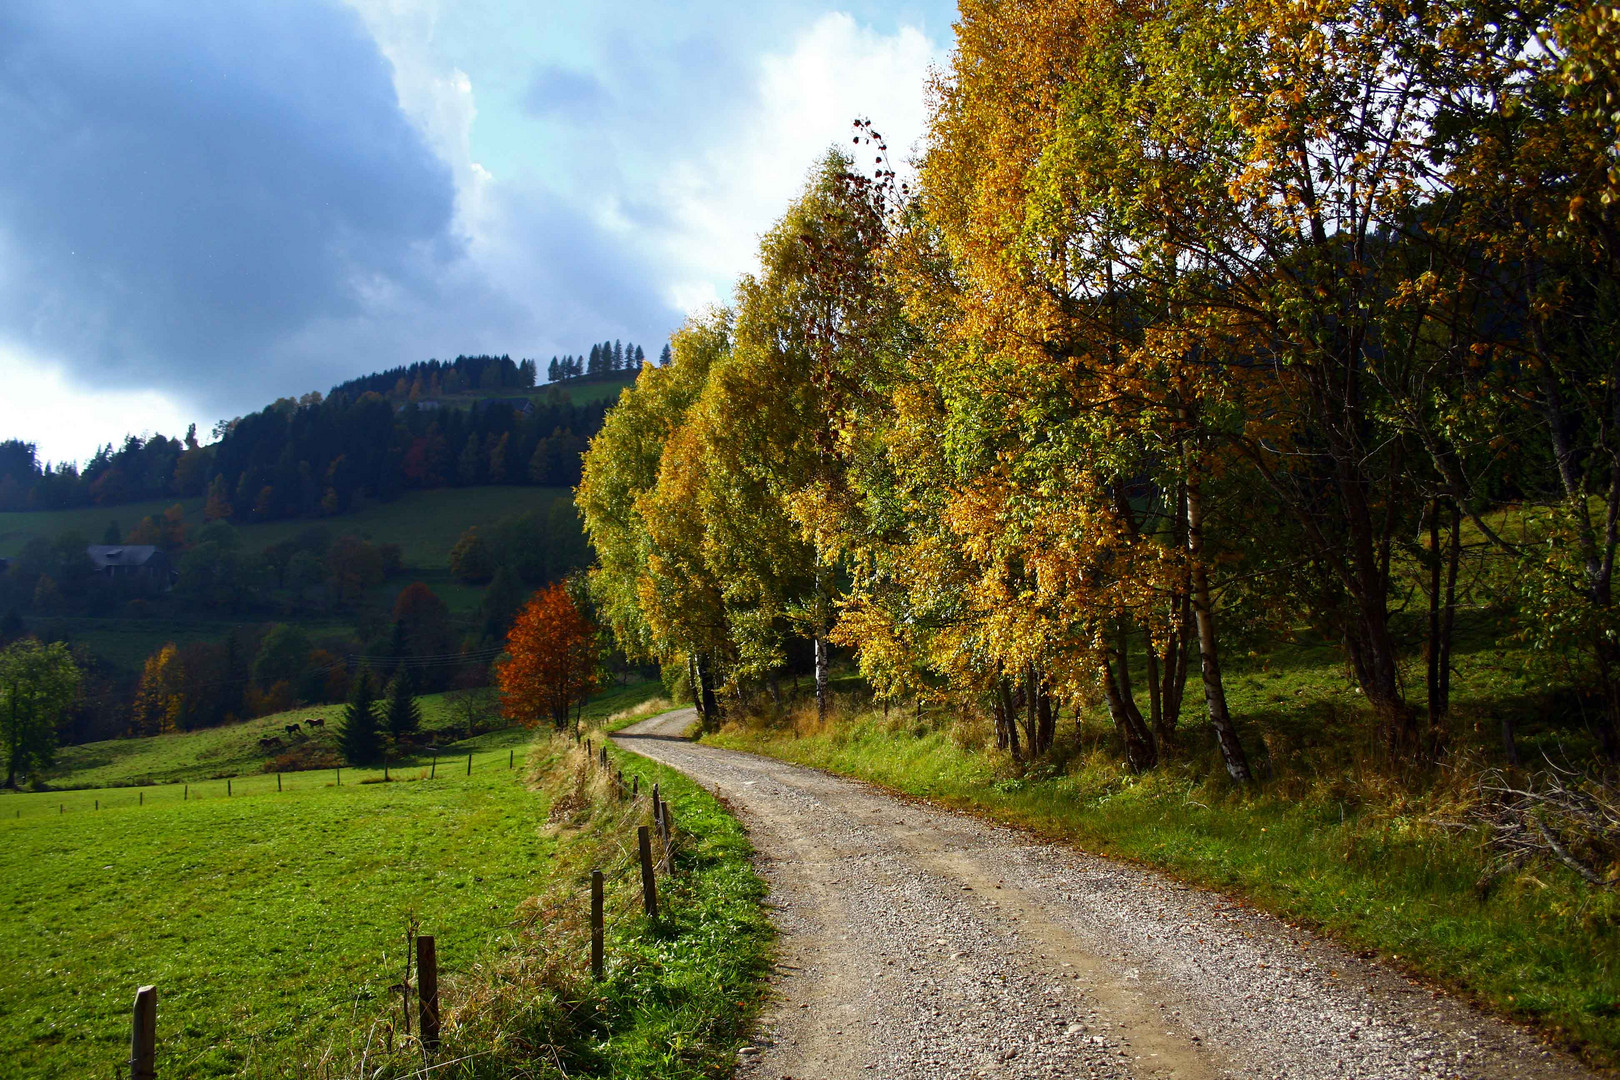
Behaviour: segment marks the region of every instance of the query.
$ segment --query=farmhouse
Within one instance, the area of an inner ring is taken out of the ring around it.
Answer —
[[[166,551],[151,545],[89,545],[85,551],[92,562],[97,579],[133,586],[145,591],[166,591],[173,586],[176,575],[172,569]]]

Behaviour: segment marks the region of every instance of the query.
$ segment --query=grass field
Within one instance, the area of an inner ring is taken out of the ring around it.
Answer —
[[[71,801],[76,807],[92,789],[219,780],[229,777],[252,778],[233,786],[233,790],[251,790],[254,783],[273,787],[276,779],[263,771],[267,756],[257,744],[266,735],[280,736],[288,745],[334,748],[343,705],[309,706],[217,728],[136,739],[117,739],[60,748],[55,767],[46,774],[46,781],[53,789],[71,789]],[[489,753],[526,745],[532,734],[521,728],[507,728],[468,739],[439,739],[444,756]],[[615,711],[635,705],[661,691],[659,683],[647,681],[601,694],[592,711]],[[446,694],[420,696],[424,734],[431,738],[454,723]],[[13,818],[17,809],[29,812],[31,799],[54,811],[67,795],[55,791],[7,796]],[[318,732],[305,726],[311,717],[323,717],[327,724]],[[295,722],[310,735],[288,736],[284,729]],[[430,758],[420,755],[400,761],[402,769]],[[147,798],[179,797],[177,792],[149,792]],[[288,774],[283,785],[294,782],[299,774]],[[331,780],[330,774],[322,774],[319,784]],[[119,793],[104,793],[101,797],[115,798]]]
[[[1605,1066],[1620,1063],[1620,894],[1588,887],[1562,866],[1533,863],[1481,890],[1481,834],[1464,826],[1473,770],[1500,758],[1492,743],[1502,714],[1517,717],[1520,753],[1534,761],[1543,747],[1556,756],[1560,736],[1526,656],[1474,628],[1457,660],[1454,737],[1459,758],[1455,770],[1421,782],[1394,777],[1378,767],[1370,721],[1335,649],[1287,645],[1232,662],[1226,690],[1262,782],[1249,791],[1235,790],[1226,780],[1193,685],[1183,716],[1183,746],[1156,770],[1138,778],[1125,771],[1107,719],[1093,710],[1079,729],[1067,722],[1051,760],[1022,769],[986,746],[987,724],[936,708],[917,716],[908,704],[884,713],[849,699],[824,729],[802,704],[792,723],[735,725],[710,738],[720,745],[778,756],[973,810],[1102,852],[1155,866],[1187,881],[1236,893],[1293,921],[1312,925],[1411,972],[1477,997],[1503,1014],[1529,1021]]]
[[[401,544],[405,566],[419,569],[447,568],[449,550],[468,526],[489,524],[509,515],[548,508],[556,498],[569,496],[567,489],[517,486],[490,486],[406,492],[392,502],[373,502],[354,512],[328,519],[293,519],[238,526],[244,544],[257,551],[313,528],[325,528],[335,536],[349,534],[367,539]],[[0,554],[15,556],[32,537],[50,538],[70,530],[81,534],[91,543],[99,543],[109,522],[116,521],[125,532],[147,515],[159,515],[178,501],[186,511],[186,521],[194,527],[202,524],[202,499],[170,500],[54,511],[0,513]]]
[[[128,1006],[139,983],[158,985],[161,1077],[319,1075],[319,1061],[350,1062],[354,1046],[389,1009],[391,986],[401,978],[406,928],[413,918],[437,938],[449,985],[517,946],[513,914],[520,902],[547,887],[557,836],[544,827],[551,797],[524,784],[524,752],[486,743],[474,750],[473,769],[440,767],[432,780],[418,767],[394,773],[396,783],[377,783],[381,770],[344,770],[342,787],[327,773],[289,774],[286,791],[275,793],[275,777],[257,773],[226,798],[223,780],[194,785],[183,802],[178,787],[0,795],[0,952],[0,1056],[6,1077],[109,1076],[128,1053]],[[646,699],[653,690],[643,686],[600,697],[587,711],[600,719]],[[211,755],[166,747],[162,754],[177,770]],[[44,801],[75,800],[64,814]]]

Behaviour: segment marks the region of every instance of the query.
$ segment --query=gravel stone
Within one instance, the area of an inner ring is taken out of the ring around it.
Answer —
[[[621,746],[678,769],[725,799],[749,830],[780,936],[774,998],[737,1070],[744,1080],[842,1080],[849,1077],[926,1078],[1364,1078],[1571,1078],[1595,1075],[1524,1031],[1223,895],[1191,888],[1148,870],[1046,842],[972,816],[894,797],[869,786],[777,760],[695,744],[681,737],[695,716],[686,708],[635,725],[614,736]]]

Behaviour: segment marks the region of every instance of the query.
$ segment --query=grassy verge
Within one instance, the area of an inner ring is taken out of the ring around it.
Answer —
[[[729,1075],[768,974],[771,930],[759,904],[766,891],[750,865],[751,849],[740,826],[712,796],[673,771],[611,748],[612,766],[638,779],[642,797],[632,802],[585,750],[560,735],[546,742],[535,767],[538,781],[557,794],[550,813],[556,843],[550,888],[520,906],[516,944],[455,984],[441,1059],[457,1063],[433,1075],[511,1078],[601,1077],[682,1080]],[[650,821],[647,794],[657,781],[678,825],[669,874],[659,876],[660,918],[652,921],[643,914],[635,828]],[[602,981],[592,980],[589,969],[589,880],[593,868],[605,872],[605,971]],[[416,1075],[421,1061],[406,1047],[382,1062],[384,1075]],[[590,733],[600,747],[602,729]]]
[[[1478,835],[1449,826],[1444,785],[1417,796],[1367,775],[1308,785],[1274,782],[1248,792],[1234,791],[1195,752],[1144,777],[1130,777],[1095,728],[1076,737],[1055,756],[1060,764],[1018,773],[983,748],[972,724],[897,713],[889,723],[877,712],[852,708],[823,730],[812,723],[733,725],[709,741],[868,780],[909,795],[922,796],[1160,868],[1186,881],[1234,893],[1289,919],[1310,925],[1416,973],[1474,996],[1504,1014],[1532,1022],[1601,1065],[1620,1063],[1620,896],[1589,889],[1561,867],[1536,866],[1477,891],[1482,862]]]

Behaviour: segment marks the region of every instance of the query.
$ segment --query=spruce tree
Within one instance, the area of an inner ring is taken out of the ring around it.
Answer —
[[[343,716],[338,736],[339,747],[346,761],[352,766],[374,763],[380,755],[380,742],[378,734],[375,695],[369,670],[362,669],[355,680]]]
[[[612,366],[613,370],[622,370],[625,366],[625,350],[622,342],[616,339],[613,344],[613,361]]]
[[[548,367],[548,382],[556,382],[559,378],[559,362],[557,358],[553,357]]]
[[[410,738],[420,729],[421,713],[415,697],[411,690],[409,674],[402,668],[388,685],[384,716],[388,733],[396,745]]]
[[[632,367],[639,372],[645,365],[645,355],[641,345],[636,345],[634,351]]]
[[[601,349],[599,345],[593,345],[589,356],[589,360],[586,370],[586,374],[595,374],[599,372],[601,368]]]
[[[664,367],[668,367],[672,362],[672,356],[670,347],[666,342],[661,351],[659,361],[659,366]]]

